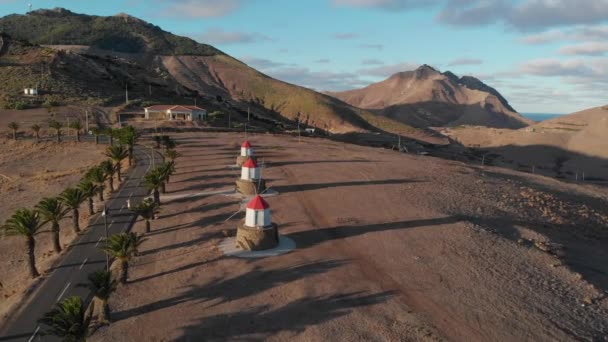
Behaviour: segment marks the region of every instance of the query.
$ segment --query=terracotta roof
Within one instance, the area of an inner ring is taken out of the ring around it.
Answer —
[[[260,210],[264,210],[270,207],[269,206],[268,204],[260,195],[256,195],[247,205],[247,209]]]
[[[249,168],[257,168],[257,164],[252,158],[248,158],[242,165],[242,167]]]
[[[246,141],[243,142],[241,146],[241,147],[246,148],[251,148],[251,146],[250,142],[246,140]]]
[[[149,111],[165,111],[169,110],[188,111],[203,110],[203,109],[197,106],[177,105],[156,105],[154,106],[146,107],[145,109]]]

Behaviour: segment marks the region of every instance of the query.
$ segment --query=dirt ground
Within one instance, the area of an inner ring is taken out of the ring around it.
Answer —
[[[110,301],[114,323],[94,334],[92,341],[196,341],[245,339],[321,341],[478,340],[596,340],[608,334],[608,271],[606,190],[566,184],[550,179],[491,168],[481,169],[456,162],[318,140],[257,135],[249,138],[265,165],[262,175],[279,196],[266,197],[281,233],[295,240],[298,249],[282,256],[253,260],[224,257],[216,246],[234,230],[243,213],[230,217],[240,208],[240,200],[230,196],[214,195],[167,200],[131,269],[129,283],[118,290]],[[242,134],[177,134],[181,156],[177,161],[177,173],[167,188],[169,196],[232,189],[239,171],[226,168],[234,162]],[[139,221],[133,230],[143,232],[143,222]]]
[[[79,182],[83,174],[88,168],[104,159],[103,154],[104,146],[91,143],[83,143],[66,142],[59,145],[53,142],[44,142],[36,143],[32,141],[0,139],[0,224],[4,223],[16,210],[23,207],[32,208],[44,197],[56,196],[66,188]],[[0,317],[2,317],[22,298],[24,290],[33,283],[29,275],[27,265],[27,257],[24,239],[17,237],[8,237],[0,240],[0,301]],[[53,252],[50,232],[36,236],[37,269],[43,274],[47,272],[57,257]],[[62,245],[66,246],[75,238],[70,216],[61,222],[62,229],[61,236]],[[84,204],[80,212],[81,224],[85,224],[89,217]]]

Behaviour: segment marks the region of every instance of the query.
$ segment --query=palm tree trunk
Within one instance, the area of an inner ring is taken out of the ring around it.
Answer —
[[[57,143],[60,143],[61,139],[60,141],[60,135],[61,137],[60,131],[57,131]]]
[[[120,278],[120,283],[125,284],[127,280],[128,276],[128,270],[129,264],[128,266],[128,261],[124,260],[126,261],[121,261]]]
[[[13,130],[13,140],[16,140],[16,130]]]
[[[36,268],[35,253],[35,240],[33,236],[28,236],[27,241],[27,245],[29,260],[29,264],[30,274],[32,278],[36,278],[40,275],[37,270]]]
[[[91,217],[94,213],[94,201],[92,197],[88,198],[88,208],[89,214]]]
[[[116,165],[117,173],[117,177],[119,182],[122,182],[121,175],[121,164],[119,161]]]
[[[166,186],[164,182],[162,184],[161,182],[160,191],[163,194],[167,193],[166,192]]]
[[[99,135],[95,135],[95,144],[98,145],[99,143]]]
[[[78,208],[74,208],[73,211],[73,225],[74,231],[77,235],[80,231],[79,222],[79,210]]]
[[[155,187],[154,192],[154,201],[155,201],[157,205],[158,205],[162,204],[160,202],[160,195],[157,187],[156,189]]]
[[[35,137],[37,142],[39,139],[39,132],[35,132]]]
[[[110,135],[109,138],[109,145],[112,146],[113,144],[113,136]]]
[[[145,219],[145,223],[146,233],[149,233],[150,231],[150,221],[149,219]]]
[[[111,193],[112,192],[114,191],[113,176],[111,176],[108,178],[108,182]]]
[[[131,146],[129,146],[128,157],[128,165],[131,166],[132,166],[133,156],[133,147]]]
[[[80,135],[79,131],[76,131],[76,138],[77,142],[80,142]]]
[[[101,309],[99,313],[99,321],[103,323],[107,323],[110,322],[110,308],[107,300],[98,299],[98,302],[101,303]]]
[[[52,229],[53,246],[54,250],[56,253],[60,253],[62,249],[61,250],[60,239],[60,232],[58,223],[54,223],[53,222],[51,231]]]
[[[104,198],[103,193],[104,193],[104,189],[101,189],[99,192],[99,200],[100,202],[104,202]]]

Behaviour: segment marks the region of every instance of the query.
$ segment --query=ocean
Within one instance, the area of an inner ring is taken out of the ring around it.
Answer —
[[[532,120],[539,122],[555,118],[563,115],[565,114],[545,113],[521,113],[521,115]]]

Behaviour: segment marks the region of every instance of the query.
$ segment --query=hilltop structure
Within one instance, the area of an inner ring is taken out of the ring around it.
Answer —
[[[236,191],[244,195],[255,195],[260,193],[266,189],[265,180],[262,179],[260,170],[256,162],[252,158],[248,158],[243,164],[241,170],[241,177],[236,180]]]
[[[260,195],[256,195],[247,205],[246,210],[246,218],[237,226],[236,242],[237,246],[244,250],[253,251],[265,250],[274,248],[279,244],[278,226],[272,222],[270,208],[268,204]]]
[[[157,105],[145,108],[145,119],[157,119],[173,121],[184,121],[203,120],[207,117],[207,112],[205,109],[195,106],[171,105]]]
[[[241,145],[240,154],[237,158],[236,161],[236,165],[238,166],[242,166],[245,161],[250,158],[257,162],[257,158],[254,155],[254,151],[249,141],[245,140]]]

